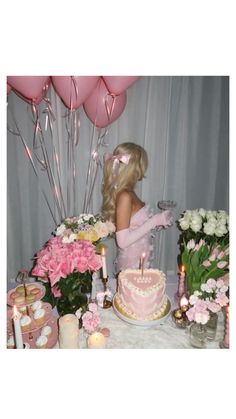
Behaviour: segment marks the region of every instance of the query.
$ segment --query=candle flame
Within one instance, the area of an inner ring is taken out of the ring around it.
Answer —
[[[185,271],[185,266],[183,264],[181,267],[181,272],[184,273]]]
[[[143,251],[141,256],[143,260],[146,256],[146,253],[144,252]]]
[[[188,305],[189,301],[184,294],[181,298],[180,302],[180,306],[182,307]]]

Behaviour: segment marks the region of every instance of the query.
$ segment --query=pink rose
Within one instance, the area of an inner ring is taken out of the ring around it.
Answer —
[[[206,310],[202,311],[198,311],[200,312],[196,311],[195,314],[195,320],[197,323],[206,324],[208,321],[210,317],[209,314],[210,313]]]
[[[97,312],[98,309],[97,304],[93,303],[89,303],[88,307],[89,311],[91,311],[93,313]]]
[[[191,307],[186,313],[187,316],[189,321],[194,321],[195,319],[195,311],[194,307]]]
[[[210,302],[212,301],[208,302],[208,309],[214,313],[216,313],[220,311],[221,310],[221,306],[218,304],[214,302]]]
[[[229,301],[228,297],[223,293],[218,293],[218,294],[215,300],[216,302],[217,303],[222,307],[227,305]]]
[[[62,295],[60,289],[56,286],[58,285],[54,285],[51,289],[52,289],[52,294],[53,292],[54,297],[61,297]]]

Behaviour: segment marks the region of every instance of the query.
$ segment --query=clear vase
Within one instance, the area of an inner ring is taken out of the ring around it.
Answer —
[[[192,325],[190,327],[190,342],[193,347],[198,348],[205,348],[206,342],[206,326],[199,323],[192,323]]]
[[[216,335],[217,326],[218,320],[218,314],[216,313],[210,312],[210,317],[208,321],[205,326],[206,330],[206,336],[207,340],[211,341],[215,339]]]

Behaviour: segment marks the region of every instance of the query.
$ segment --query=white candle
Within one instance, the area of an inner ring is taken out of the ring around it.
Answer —
[[[179,282],[178,291],[178,295],[181,296],[184,294],[185,290],[185,269],[184,265],[182,265],[180,273]]]
[[[59,318],[59,345],[60,349],[78,349],[79,347],[79,329],[78,318],[73,314],[67,314]]]
[[[88,348],[91,349],[101,349],[105,348],[106,342],[106,338],[102,333],[98,332],[95,332],[89,336],[87,342]]]
[[[105,247],[102,247],[101,251],[102,265],[102,276],[103,278],[107,278],[108,277],[107,272],[106,257],[106,251]]]
[[[14,331],[16,346],[17,349],[23,349],[23,341],[21,329],[20,322],[20,314],[17,309],[15,305],[13,307],[13,317]]]
[[[225,332],[224,343],[226,348],[229,348],[229,306],[227,306],[226,309],[226,315],[225,328]]]

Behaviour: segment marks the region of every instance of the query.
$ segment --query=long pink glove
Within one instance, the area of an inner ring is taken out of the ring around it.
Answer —
[[[154,215],[150,218],[143,224],[137,228],[133,230],[129,229],[129,228],[121,230],[116,233],[116,237],[117,245],[122,249],[126,248],[141,238],[151,230],[157,227],[162,227],[166,228],[171,226],[173,223],[173,214],[169,209],[159,214]]]

